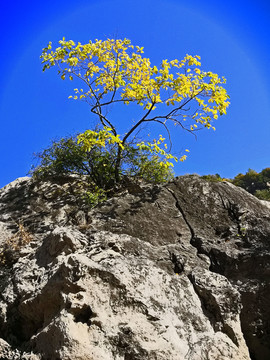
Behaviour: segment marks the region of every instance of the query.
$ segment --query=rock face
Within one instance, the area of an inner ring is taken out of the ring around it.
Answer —
[[[270,207],[243,190],[228,183],[210,183],[194,175],[178,177],[166,185],[134,185],[91,210],[79,195],[81,185],[75,180],[39,183],[29,178],[20,178],[0,190],[0,359],[89,360],[270,360]]]

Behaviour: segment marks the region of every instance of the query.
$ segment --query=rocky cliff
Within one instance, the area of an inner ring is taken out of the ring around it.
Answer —
[[[0,359],[141,360],[270,360],[270,207],[243,190],[228,183],[210,183],[196,176],[182,176],[165,185],[148,185],[130,184],[115,196],[91,210],[79,194],[82,185],[75,179],[52,182],[37,182],[29,178],[20,178],[0,190]]]

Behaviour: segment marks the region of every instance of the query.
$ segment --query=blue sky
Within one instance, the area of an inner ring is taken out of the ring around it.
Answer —
[[[61,80],[53,70],[42,73],[42,66],[39,57],[43,48],[51,40],[55,45],[64,36],[75,41],[86,42],[90,40],[112,38],[129,38],[134,45],[144,46],[145,56],[150,58],[152,64],[158,65],[164,59],[181,59],[187,54],[200,55],[202,59],[202,69],[212,71],[227,78],[226,88],[231,98],[227,116],[220,117],[215,124],[216,131],[205,130],[200,132],[196,140],[190,134],[181,132],[174,138],[176,149],[190,149],[188,160],[175,167],[176,174],[195,173],[201,174],[218,173],[224,177],[232,177],[251,168],[257,171],[269,166],[270,140],[270,112],[270,44],[269,40],[270,6],[269,1],[216,1],[149,0],[139,1],[124,0],[104,1],[69,0],[63,1],[30,1],[11,1],[1,5],[0,23],[1,35],[0,119],[1,123],[0,144],[0,188],[20,176],[26,175],[34,161],[32,154],[45,148],[50,144],[50,140],[82,131],[90,127],[94,120],[86,104],[68,99],[74,86],[71,82]],[[130,121],[125,118],[125,107],[119,115],[119,121],[124,125]]]

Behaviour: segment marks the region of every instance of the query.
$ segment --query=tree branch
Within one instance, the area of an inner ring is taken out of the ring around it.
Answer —
[[[126,134],[123,139],[122,142],[124,144],[128,138],[134,131],[137,127],[141,125],[144,121],[146,121],[147,116],[150,114],[153,109],[155,105],[155,102],[153,102],[151,106],[148,110],[146,114],[144,115],[142,119],[137,122]]]

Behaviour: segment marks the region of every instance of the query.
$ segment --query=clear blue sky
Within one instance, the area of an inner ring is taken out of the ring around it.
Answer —
[[[162,59],[181,59],[187,54],[200,55],[202,59],[202,69],[212,71],[227,78],[226,88],[232,100],[227,115],[219,118],[215,125],[216,131],[205,130],[199,133],[197,140],[191,135],[181,133],[176,140],[179,149],[189,148],[190,152],[188,159],[175,167],[176,174],[195,173],[201,174],[218,173],[224,177],[233,177],[240,172],[246,172],[249,167],[258,171],[270,165],[269,157],[270,149],[270,114],[270,41],[270,5],[269,1],[229,0],[188,1],[176,0],[151,0],[135,1],[127,0],[101,1],[93,0],[21,1],[15,0],[1,4],[0,23],[1,32],[0,81],[0,119],[1,123],[0,144],[0,188],[20,176],[25,176],[33,163],[32,154],[41,150],[49,145],[51,139],[67,135],[87,129],[92,123],[92,116],[86,104],[67,99],[73,87],[71,82],[61,80],[53,70],[43,73],[39,57],[43,48],[50,40],[55,44],[63,37],[76,41],[87,42],[91,39],[122,38],[129,38],[134,45],[144,46],[145,56],[150,58],[152,64],[158,65]]]

